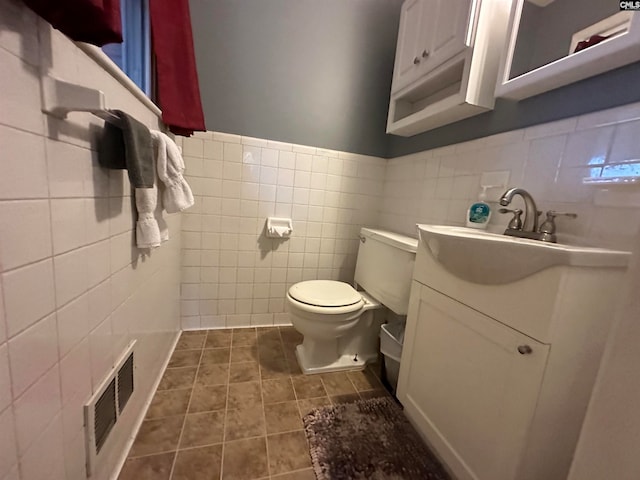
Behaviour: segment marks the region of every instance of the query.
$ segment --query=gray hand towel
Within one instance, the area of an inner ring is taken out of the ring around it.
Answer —
[[[150,132],[146,126],[124,112],[117,110],[110,111],[119,117],[120,121],[118,126],[108,122],[105,123],[102,137],[99,146],[99,162],[103,167],[111,169],[127,169],[130,182],[134,188],[153,188],[155,175],[153,160],[153,150]]]

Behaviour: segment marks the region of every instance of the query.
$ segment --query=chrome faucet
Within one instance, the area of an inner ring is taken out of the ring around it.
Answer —
[[[504,207],[509,206],[515,195],[520,195],[523,199],[525,203],[524,221],[519,220],[523,210],[517,209],[508,209],[504,208],[500,209],[500,213],[513,213],[514,217],[509,223],[507,228],[504,233],[505,235],[538,240],[555,243],[557,240],[556,232],[555,217],[560,216],[564,216],[575,219],[577,215],[573,213],[561,213],[551,210],[547,211],[547,219],[539,228],[538,221],[538,217],[542,212],[538,211],[534,200],[530,193],[523,189],[519,188],[511,188],[504,193],[499,201],[500,205]]]
[[[515,195],[520,195],[523,199],[525,203],[525,209],[522,230],[524,232],[530,232],[534,233],[538,232],[538,215],[539,215],[536,204],[532,196],[526,190],[519,188],[511,188],[503,194],[499,201],[500,205],[507,207],[509,205]]]

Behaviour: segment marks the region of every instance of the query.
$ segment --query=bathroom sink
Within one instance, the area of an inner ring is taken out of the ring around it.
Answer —
[[[502,284],[516,281],[550,267],[557,266],[612,268],[626,268],[630,257],[630,252],[555,243],[550,243],[514,237],[464,227],[417,224],[420,239],[439,263],[450,272],[458,277],[471,282],[485,284]]]

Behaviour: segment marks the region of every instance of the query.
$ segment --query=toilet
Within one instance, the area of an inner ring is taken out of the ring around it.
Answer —
[[[377,360],[379,331],[385,317],[385,307],[398,315],[407,315],[417,240],[404,235],[377,229],[361,228],[360,239],[354,280],[356,289],[346,282],[327,280],[313,280],[296,283],[287,291],[286,302],[293,327],[303,335],[303,343],[295,348],[298,362],[304,374],[332,372],[350,369],[364,368],[367,362]]]

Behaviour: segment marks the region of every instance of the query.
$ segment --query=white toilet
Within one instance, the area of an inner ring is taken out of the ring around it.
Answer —
[[[305,374],[330,372],[364,367],[366,363],[377,358],[379,328],[384,319],[375,312],[383,313],[384,306],[399,315],[407,315],[417,240],[400,234],[374,229],[362,228],[355,272],[355,282],[357,290],[347,283],[329,280],[312,280],[294,284],[288,291],[286,299],[293,327],[304,336],[302,344],[297,346],[296,353],[299,365]]]

